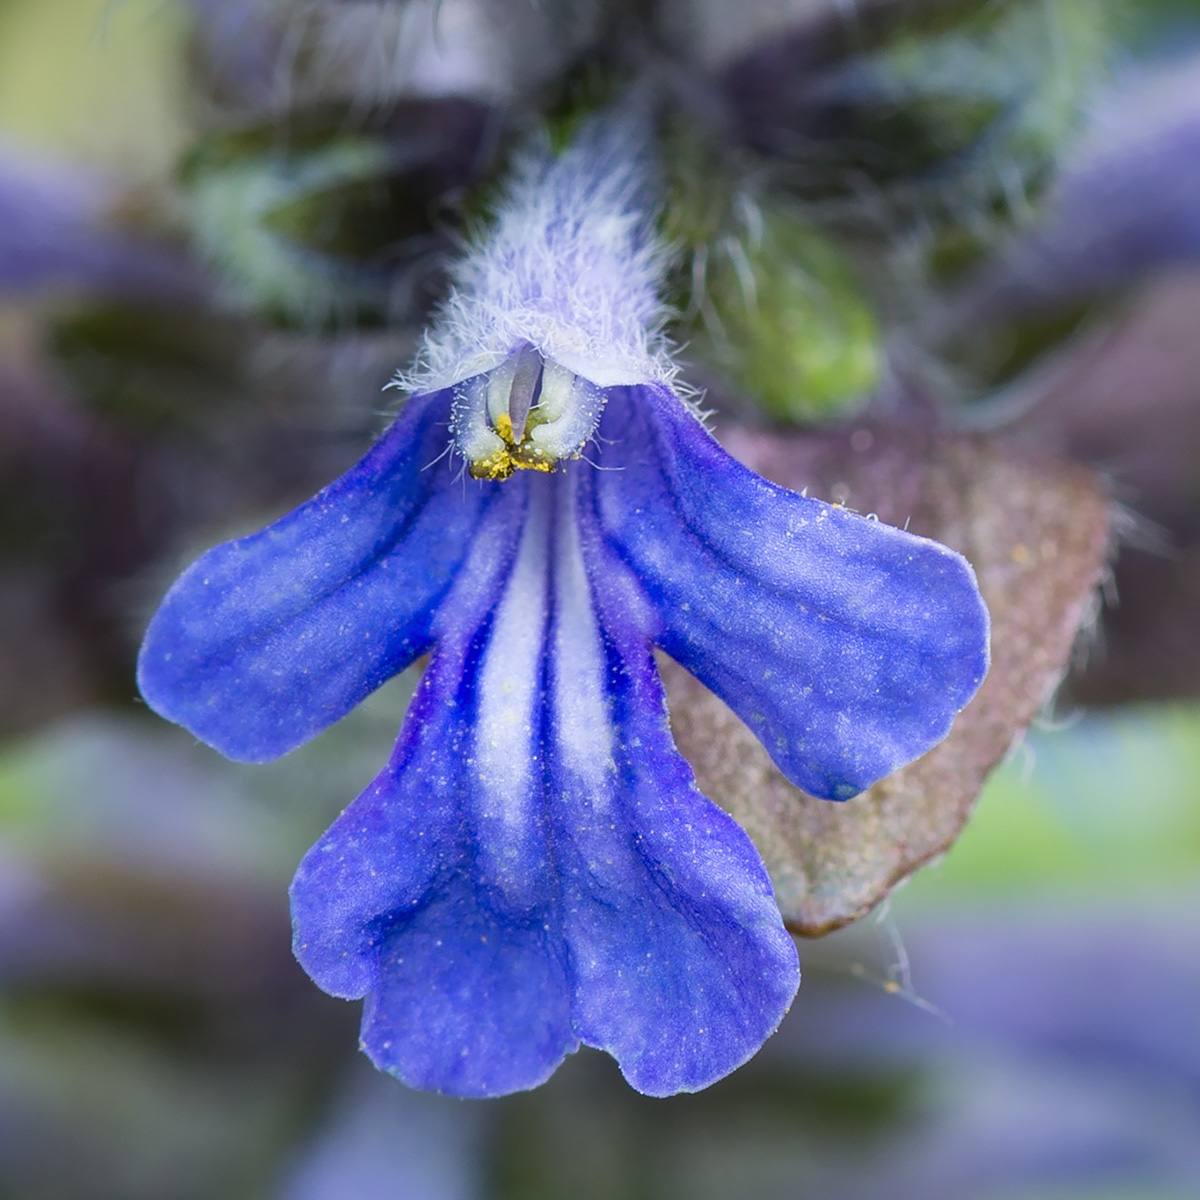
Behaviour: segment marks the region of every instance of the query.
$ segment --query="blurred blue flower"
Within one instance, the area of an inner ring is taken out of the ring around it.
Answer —
[[[488,230],[457,268],[456,288],[412,375],[407,408],[360,463],[309,502],[258,534],[212,549],[178,580],[147,631],[139,682],[150,705],[232,758],[261,762],[287,752],[340,717],[421,654],[433,651],[390,763],[303,859],[292,887],[296,955],[315,980],[335,996],[366,999],[361,1043],[374,1062],[413,1086],[474,1097],[536,1086],[581,1042],[610,1051],[633,1086],[655,1096],[704,1087],[744,1062],[776,1027],[798,987],[798,960],[758,853],[740,827],[701,794],[672,741],[653,649],[659,646],[721,696],[754,729],[787,777],[814,795],[843,801],[938,742],[987,671],[987,615],[967,562],[944,547],[771,485],[727,457],[671,385],[672,365],[659,334],[662,255],[653,236],[645,177],[627,127],[599,123],[557,158],[532,156],[520,167]],[[434,466],[447,450],[448,429],[468,474]]]
[[[20,295],[46,288],[83,289],[133,297],[153,296],[174,301],[193,299],[201,293],[197,275],[171,250],[146,238],[118,233],[107,227],[105,208],[116,200],[116,189],[93,176],[0,147],[0,295]]]
[[[997,311],[1026,313],[1032,308],[1130,287],[1152,273],[1187,267],[1200,259],[1200,54],[1194,52],[1132,70],[1095,99],[1087,127],[1058,167],[1060,173],[1048,195],[1043,218],[1013,243],[999,260],[986,266],[959,308],[959,320],[977,324]]]

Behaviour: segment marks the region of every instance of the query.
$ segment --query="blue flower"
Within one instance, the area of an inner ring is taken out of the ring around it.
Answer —
[[[670,385],[671,363],[656,332],[662,258],[651,233],[643,175],[619,128],[598,126],[557,159],[529,159],[457,275],[455,291],[408,385],[412,399],[363,461],[306,504],[258,534],[210,550],[175,583],[146,634],[139,679],[148,703],[230,757],[259,762],[284,754],[336,720],[423,653],[431,656],[389,764],[303,859],[291,888],[297,957],[320,986],[337,997],[366,998],[361,1044],[376,1064],[413,1086],[472,1097],[536,1086],[582,1043],[610,1051],[633,1086],[654,1096],[705,1087],[748,1059],[780,1022],[799,984],[798,959],[758,853],[741,828],[702,795],[672,741],[653,648],[662,648],[723,698],[752,727],[788,777],[812,795],[844,800],[940,741],[987,671],[987,616],[968,564],[946,548],[769,484],[728,457]],[[471,478],[442,466],[449,432]]]
[[[199,279],[166,247],[135,236],[120,234],[106,227],[105,209],[117,200],[116,190],[84,172],[0,149],[0,296],[16,296],[63,287],[114,296],[180,302],[196,298],[201,290]]]

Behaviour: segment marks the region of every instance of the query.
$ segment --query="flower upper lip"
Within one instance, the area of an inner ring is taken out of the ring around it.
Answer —
[[[601,388],[672,380],[677,372],[662,330],[667,311],[660,297],[669,256],[654,232],[656,198],[648,182],[646,136],[642,123],[627,114],[588,123],[574,144],[556,157],[542,149],[520,157],[484,236],[477,238],[451,272],[453,287],[412,369],[398,376],[397,384],[410,394],[426,394],[497,369],[525,342],[561,367]]]

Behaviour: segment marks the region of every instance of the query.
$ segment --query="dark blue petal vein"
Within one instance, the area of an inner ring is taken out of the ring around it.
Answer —
[[[171,589],[147,631],[139,661],[139,687],[151,706],[233,759],[262,762],[287,752],[339,718],[430,647],[432,609],[445,592],[495,493],[459,483],[445,464],[431,465],[446,449],[449,393],[414,398],[389,430],[357,465],[305,504],[257,534],[215,547],[189,568]]]
[[[658,616],[657,643],[722,698],[747,722],[784,773],[803,790],[821,798],[846,799],[932,747],[946,735],[953,719],[976,691],[988,666],[988,618],[969,563],[948,548],[772,485],[732,460],[666,388],[614,389],[601,428],[623,470],[597,473],[595,508],[606,537],[639,579]]]

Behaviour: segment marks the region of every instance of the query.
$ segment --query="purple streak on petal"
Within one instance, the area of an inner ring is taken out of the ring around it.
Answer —
[[[504,780],[486,776],[479,763],[480,671],[505,621],[505,599],[529,582],[530,565],[545,579],[545,544],[532,544],[528,525],[516,565],[509,566],[530,485],[522,478],[503,485],[473,484],[474,489],[504,498],[490,513],[492,525],[476,541],[439,619],[440,643],[415,699],[390,765],[305,857],[292,888],[296,956],[324,989],[347,998],[367,994],[361,1043],[374,1062],[411,1086],[466,1096],[500,1095],[541,1084],[579,1043],[570,1026],[570,988],[557,905],[557,886],[539,806],[540,787],[525,798],[526,820],[506,822]],[[541,606],[509,606],[516,619],[545,627],[544,586]],[[533,747],[503,748],[516,762]],[[540,660],[525,665],[540,676]],[[508,559],[492,547],[508,547]]]
[[[800,984],[795,944],[783,927],[770,883],[758,853],[739,825],[696,790],[693,774],[671,740],[663,691],[646,636],[639,590],[604,545],[598,530],[585,527],[585,552],[603,647],[602,669],[611,709],[611,765],[601,771],[572,768],[561,749],[570,731],[559,703],[557,739],[549,756],[565,929],[576,983],[575,1024],[582,1041],[613,1053],[628,1081],[641,1092],[659,1096],[704,1088],[748,1060],[778,1025]],[[561,578],[568,572],[571,555],[561,548],[556,558]],[[596,477],[581,473],[585,492]]]
[[[462,487],[446,464],[432,465],[447,445],[449,392],[414,398],[392,427],[356,466],[308,502],[256,535],[217,546],[189,568],[171,589],[149,627],[139,659],[139,686],[149,705],[231,758],[263,762],[287,752],[344,715],[375,689],[432,646],[432,611],[446,592],[496,493]]]
[[[623,469],[597,474],[595,509],[608,541],[637,575],[659,619],[655,642],[721,697],[746,721],[787,776],[807,793],[830,799],[847,799],[943,739],[954,717],[979,687],[988,665],[988,617],[968,563],[948,548],[769,484],[730,458],[667,388],[612,389],[599,436],[612,445],[604,460]]]
[[[378,943],[380,917],[409,909],[421,902],[443,864],[443,840],[454,836],[461,821],[460,772],[471,753],[470,730],[473,713],[469,684],[481,650],[476,644],[505,585],[524,507],[519,487],[500,493],[503,503],[491,505],[450,595],[456,622],[446,629],[413,698],[394,752],[386,768],[344,812],[303,860],[293,885],[293,910],[301,962],[326,990],[343,997],[363,996],[374,978],[357,961]]]
[[[538,761],[542,663],[539,652],[546,624],[548,490],[543,480],[502,486],[512,500],[531,494],[517,553],[498,599],[492,589],[469,588],[472,594],[497,598],[499,604],[473,606],[451,597],[438,619],[443,648],[454,654],[455,695],[443,694],[444,733],[425,759],[409,768],[406,787],[421,786],[413,798],[427,807],[430,792],[443,794],[457,821],[443,842],[442,868],[418,908],[392,917],[377,958],[378,983],[366,1000],[361,1042],[376,1063],[412,1085],[463,1096],[494,1096],[542,1084],[579,1043],[571,1024],[571,987],[558,910],[558,882],[547,834]]]

